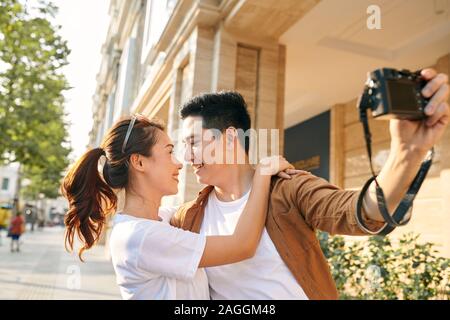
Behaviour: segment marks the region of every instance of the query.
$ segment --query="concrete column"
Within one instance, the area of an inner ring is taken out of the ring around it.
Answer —
[[[330,182],[338,186],[343,187],[344,185],[345,159],[345,150],[344,146],[345,140],[344,134],[345,124],[344,115],[345,117],[345,105],[340,104],[334,105],[331,109],[330,138]]]

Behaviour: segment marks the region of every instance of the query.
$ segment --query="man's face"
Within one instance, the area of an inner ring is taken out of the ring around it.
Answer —
[[[191,164],[197,177],[199,183],[211,185],[216,185],[218,180],[221,178],[221,172],[225,166],[222,155],[225,147],[223,140],[224,135],[221,134],[217,131],[210,129],[204,129],[202,125],[202,117],[198,116],[188,116],[183,122],[183,142],[185,146],[184,159],[187,162]]]

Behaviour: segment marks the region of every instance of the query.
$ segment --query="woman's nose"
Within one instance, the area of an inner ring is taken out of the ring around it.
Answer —
[[[178,170],[181,170],[183,168],[183,164],[176,158],[178,157],[173,157],[174,164],[175,164]]]

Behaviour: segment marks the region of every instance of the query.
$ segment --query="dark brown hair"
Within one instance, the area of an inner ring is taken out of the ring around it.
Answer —
[[[151,149],[157,141],[158,131],[164,129],[163,125],[158,122],[150,120],[142,116],[138,116],[135,122],[123,153],[122,148],[126,134],[132,118],[128,117],[117,122],[106,135],[100,147],[89,150],[74,164],[64,179],[61,188],[62,193],[69,203],[69,208],[65,216],[65,246],[67,251],[72,251],[74,246],[74,236],[77,235],[83,245],[78,254],[81,261],[83,251],[92,247],[100,237],[107,215],[114,212],[117,206],[117,197],[115,191],[125,188],[129,185],[128,166],[130,154],[140,154],[144,156],[151,156]],[[104,154],[106,158],[102,174],[98,171],[99,159]]]
[[[223,91],[215,93],[207,93],[201,94],[192,98],[183,105],[180,110],[180,115],[183,120],[190,116],[201,116],[203,128],[208,129],[214,128],[224,132],[227,128],[231,126],[237,129],[241,129],[244,133],[251,128],[251,120],[246,103],[241,94],[235,91]],[[248,135],[245,135],[238,131],[238,137],[247,154],[249,153],[250,141]]]

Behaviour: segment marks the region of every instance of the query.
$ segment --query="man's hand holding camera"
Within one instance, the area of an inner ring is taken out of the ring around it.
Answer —
[[[437,74],[435,70],[431,69],[423,69],[422,75],[428,82],[422,91],[422,95],[426,98],[431,98],[425,110],[427,118],[423,121],[391,120],[390,126],[390,130],[392,141],[395,147],[402,148],[417,152],[423,156],[440,140],[449,122],[450,112],[448,101],[449,93],[448,76],[444,74]]]
[[[442,137],[450,121],[450,110],[448,102],[449,94],[448,76],[444,74],[438,74],[434,69],[424,69],[421,73],[422,77],[429,81],[422,91],[422,95],[430,100],[425,110],[426,118],[420,121],[402,120],[394,119],[390,121],[391,147],[389,156],[385,164],[379,174],[377,179],[384,192],[386,197],[388,210],[392,213],[401,201],[417,173],[426,155],[431,149]],[[375,185],[373,182],[364,199],[364,212],[369,219],[380,221],[384,221],[378,209],[375,189]]]

